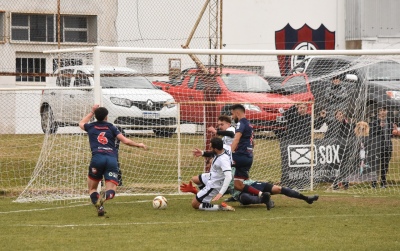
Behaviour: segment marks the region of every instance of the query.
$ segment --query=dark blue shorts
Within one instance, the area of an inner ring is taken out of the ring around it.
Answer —
[[[253,162],[253,157],[251,156],[246,155],[242,154],[234,153],[232,155],[234,163],[236,168],[234,176],[236,178],[244,179],[245,180],[249,178],[249,172]]]
[[[260,191],[266,192],[270,192],[271,194],[272,190],[273,184],[265,182],[255,182],[250,185],[251,186]]]
[[[110,181],[118,185],[118,165],[117,158],[114,156],[107,155],[103,154],[97,154],[93,156],[92,157],[91,162],[89,168],[88,176],[93,180],[100,181],[104,177],[106,181]]]

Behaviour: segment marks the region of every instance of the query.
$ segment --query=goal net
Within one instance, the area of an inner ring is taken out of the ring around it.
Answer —
[[[78,122],[90,111],[93,104],[97,102],[109,110],[108,121],[114,124],[128,137],[136,142],[142,142],[150,147],[147,151],[120,144],[118,160],[122,178],[118,194],[180,194],[178,185],[205,171],[206,158],[192,156],[192,149],[209,150],[209,141],[220,130],[218,120],[221,115],[231,116],[230,105],[241,104],[246,108],[246,116],[254,130],[254,159],[250,174],[251,180],[266,181],[300,190],[317,190],[367,194],[399,192],[398,185],[400,178],[398,149],[399,139],[397,129],[400,105],[400,52],[370,51],[261,51],[168,49],[95,47],[94,51],[64,50],[51,52],[48,56],[65,63],[49,77],[43,91],[1,91],[3,96],[14,101],[13,109],[6,109],[2,115],[3,125],[16,128],[13,135],[7,135],[12,146],[1,146],[2,162],[7,166],[6,181],[13,175],[19,185],[5,184],[3,190],[22,189],[16,202],[78,199],[89,200],[86,183],[91,154],[87,134],[78,127]],[[24,158],[29,158],[34,165],[25,170]]]

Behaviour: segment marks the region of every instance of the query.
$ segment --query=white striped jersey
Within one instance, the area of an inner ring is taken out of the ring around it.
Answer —
[[[223,138],[222,136],[223,144],[224,144],[223,147],[230,153],[232,152],[231,147],[234,138],[228,136],[224,136]],[[234,134],[236,129],[235,128],[231,126],[232,127],[227,128],[226,131],[232,131]]]
[[[212,162],[208,184],[211,188],[220,189],[222,188],[224,182],[225,176],[224,172],[231,172],[231,157],[229,153],[225,150],[224,152],[220,154],[215,156]],[[223,193],[226,191],[222,191]]]

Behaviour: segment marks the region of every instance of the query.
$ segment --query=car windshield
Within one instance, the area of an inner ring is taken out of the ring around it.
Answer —
[[[154,85],[149,81],[146,78],[137,76],[119,76],[117,77],[101,77],[100,83],[103,88],[122,88],[141,89],[156,89]]]
[[[267,92],[271,91],[271,88],[266,80],[259,76],[254,74],[224,74],[221,76],[226,86],[230,91],[237,92]]]
[[[390,80],[395,81],[399,81],[400,79],[400,64],[396,62],[382,62],[368,66],[367,77],[368,80],[373,81],[388,81]]]
[[[307,87],[307,83],[305,78],[302,74],[301,76],[295,76],[288,79],[285,83],[283,87],[285,91],[290,93],[292,94],[305,93],[308,91]]]

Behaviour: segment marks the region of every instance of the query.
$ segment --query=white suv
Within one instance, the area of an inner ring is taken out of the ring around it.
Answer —
[[[126,129],[139,130],[148,129],[153,130],[156,135],[161,136],[171,136],[175,131],[178,112],[171,95],[159,89],[145,78],[137,75],[135,71],[129,68],[106,66],[100,68],[102,93],[103,99],[101,104],[109,110],[108,121],[114,124],[122,130]],[[94,101],[93,89],[78,89],[72,87],[82,87],[94,85],[93,73],[94,69],[92,65],[74,66],[64,67],[60,69],[60,75],[47,86],[55,89],[48,89],[43,91],[40,109],[42,129],[44,133],[56,133],[58,127],[69,126],[77,126],[80,120],[90,111]],[[54,74],[58,74],[57,70]]]

